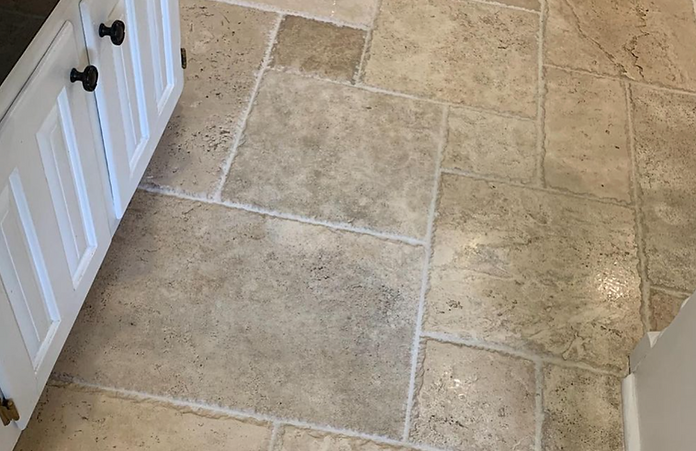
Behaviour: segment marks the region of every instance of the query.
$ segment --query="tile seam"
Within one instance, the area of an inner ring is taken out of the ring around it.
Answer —
[[[535,451],[543,451],[543,425],[545,420],[544,403],[543,391],[544,383],[543,362],[537,361],[535,365],[536,396],[535,397],[536,404],[535,405]]]
[[[685,296],[685,299],[693,294],[693,292],[690,292],[679,289],[672,288],[667,286],[651,283],[650,285],[650,289],[674,296]]]
[[[281,425],[278,421],[274,421],[273,423],[270,440],[269,441],[268,451],[276,451],[277,446],[278,442],[279,432],[282,426]]]
[[[432,255],[432,242],[441,175],[441,166],[446,145],[449,115],[449,107],[444,105],[442,113],[440,133],[436,159],[433,184],[431,194],[431,201],[428,213],[428,221],[425,245],[424,259],[421,276],[421,286],[414,335],[412,343],[408,393],[406,403],[406,410],[402,440],[408,441],[410,434],[412,419],[412,412],[416,395],[415,391],[418,369],[420,348],[425,307],[425,299],[429,284],[430,263]]]
[[[545,166],[546,149],[545,148],[545,130],[546,108],[545,104],[546,100],[546,84],[544,62],[544,49],[547,9],[546,0],[540,0],[540,10],[538,40],[538,70],[537,93],[537,144],[537,173],[536,175],[537,181],[541,187],[546,187]]]
[[[344,21],[325,16],[311,14],[303,12],[250,1],[242,0],[208,0],[213,1],[262,11],[284,15],[301,17],[307,19],[332,24],[341,27],[346,27],[358,29],[365,31],[369,29],[368,25],[355,22]]]
[[[533,362],[539,362],[543,364],[548,364],[566,368],[571,368],[583,370],[597,374],[621,378],[625,377],[625,373],[596,367],[587,363],[568,360],[556,356],[536,354],[527,350],[515,348],[507,345],[488,342],[476,339],[466,339],[453,334],[427,331],[422,331],[422,338],[428,339],[444,343],[457,345],[499,353],[527,360]]]
[[[403,446],[421,451],[446,451],[448,450],[415,443],[406,442],[375,434],[370,434],[348,429],[340,428],[266,414],[262,414],[251,411],[235,409],[213,404],[208,404],[199,400],[194,401],[152,394],[135,390],[107,386],[89,382],[70,375],[52,375],[49,381],[49,385],[69,384],[79,387],[102,391],[124,400],[139,400],[155,402],[167,406],[188,408],[194,411],[198,410],[225,416],[242,421],[251,420],[269,425],[276,424],[280,427],[289,426],[304,429],[309,429],[330,434],[372,441],[379,444],[394,446]]]
[[[642,202],[639,178],[638,162],[635,143],[635,135],[633,119],[632,102],[632,93],[628,82],[624,81],[623,84],[625,96],[625,103],[627,118],[627,122],[628,140],[631,164],[632,194],[634,202],[635,232],[638,262],[638,270],[641,281],[640,287],[641,293],[641,304],[640,308],[641,320],[643,324],[643,332],[647,334],[651,329],[651,310],[649,292],[650,294],[650,281],[648,277],[648,266],[647,255],[645,251],[645,239],[644,228],[642,222]]]
[[[141,184],[138,189],[149,193],[158,194],[185,200],[204,203],[257,214],[283,220],[288,220],[305,224],[324,227],[336,231],[350,232],[414,246],[425,246],[425,241],[415,238],[403,235],[389,233],[367,228],[357,227],[347,224],[321,220],[288,213],[284,213],[256,206],[214,199],[208,197],[190,194],[170,188],[166,188],[147,184]]]
[[[221,198],[223,189],[229,175],[233,162],[244,139],[244,134],[264,76],[268,69],[273,51],[278,35],[280,27],[286,15],[279,14],[276,18],[274,26],[270,31],[267,45],[261,65],[258,70],[254,86],[250,94],[247,106],[238,123],[236,129],[236,135],[228,155],[221,168],[222,172],[216,188],[213,195],[213,199],[220,200]]]
[[[372,16],[370,25],[367,31],[360,61],[355,75],[352,80],[354,85],[362,81],[366,67],[365,66],[369,56],[374,31],[376,27],[377,19],[381,10],[382,0],[377,0],[375,3],[375,8]]]
[[[472,3],[476,3],[508,9],[530,13],[536,14],[540,14],[540,11],[532,9],[514,5],[512,5],[492,0],[464,0]],[[462,0],[459,2],[463,2]]]
[[[592,196],[570,192],[556,188],[546,187],[542,187],[531,184],[526,184],[508,179],[487,176],[460,170],[448,168],[443,168],[442,172],[446,174],[458,176],[480,181],[503,184],[509,186],[560,195],[567,197],[585,200],[593,202],[617,206],[630,209],[633,206],[630,204]]]

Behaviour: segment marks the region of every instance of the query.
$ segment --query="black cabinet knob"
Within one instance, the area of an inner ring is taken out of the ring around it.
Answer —
[[[73,83],[80,81],[85,91],[92,92],[97,88],[98,76],[98,72],[97,68],[91,65],[88,65],[83,72],[79,72],[77,69],[73,68],[70,74],[70,81]]]
[[[107,27],[104,23],[100,24],[98,32],[100,37],[110,36],[111,41],[114,45],[119,46],[124,43],[125,37],[125,24],[121,20],[117,20],[112,23],[111,27]]]

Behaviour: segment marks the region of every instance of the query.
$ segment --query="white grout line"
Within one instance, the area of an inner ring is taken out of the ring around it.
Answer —
[[[411,352],[411,368],[404,426],[402,441],[408,441],[411,427],[412,411],[414,405],[416,382],[419,360],[421,336],[425,305],[425,298],[428,290],[430,262],[431,258],[433,234],[438,198],[441,174],[440,170],[447,139],[449,108],[445,106],[442,113],[442,118],[435,170],[431,196],[431,203],[429,208],[426,238],[425,253],[421,277],[421,287],[416,321],[416,325]]]
[[[372,29],[367,31],[365,36],[365,40],[360,60],[357,68],[352,80],[352,84],[356,84],[360,83],[363,77],[363,72],[366,61],[371,43],[373,31]]]
[[[546,113],[545,108],[546,90],[546,86],[544,62],[544,47],[547,9],[546,0],[540,0],[540,11],[538,41],[538,73],[537,96],[537,116],[536,120],[537,130],[537,150],[538,154],[537,167],[537,181],[541,187],[546,187],[544,162],[545,158],[545,119]]]
[[[536,422],[535,435],[535,451],[543,451],[543,424],[545,420],[543,392],[544,381],[543,366],[543,362],[536,362],[535,365],[536,393],[535,418]]]
[[[536,10],[522,7],[508,4],[491,0],[468,0],[469,2],[476,3],[484,4],[509,9],[526,12],[535,14],[539,14],[540,12]]]
[[[382,232],[345,223],[337,223],[310,218],[292,214],[284,213],[251,205],[213,199],[203,196],[196,196],[171,188],[165,188],[144,184],[138,188],[151,193],[159,194],[186,200],[193,201],[235,209],[263,215],[279,219],[288,220],[313,225],[325,227],[330,229],[367,235],[382,239],[399,242],[415,246],[425,246],[426,242],[412,237],[389,233]]]
[[[58,375],[48,382],[57,385],[70,385],[83,388],[102,391],[126,399],[155,402],[174,407],[189,409],[193,411],[208,412],[212,414],[222,415],[242,420],[249,420],[281,426],[286,425],[304,429],[311,429],[321,432],[372,441],[379,444],[407,447],[418,451],[446,451],[441,449],[423,445],[409,443],[383,436],[363,433],[347,429],[338,428],[326,425],[321,425],[293,419],[273,416],[249,411],[232,409],[218,405],[209,404],[199,401],[190,401],[151,394],[143,392],[105,386],[88,382],[66,375]]]
[[[650,284],[647,272],[647,257],[644,246],[644,233],[642,225],[642,216],[638,166],[635,145],[631,91],[628,82],[623,81],[624,87],[627,121],[628,143],[632,169],[631,175],[632,183],[632,194],[634,206],[636,241],[637,251],[639,263],[638,269],[641,280],[641,317],[643,324],[645,333],[651,332],[651,315],[649,302]]]
[[[506,179],[502,179],[494,177],[486,176],[456,169],[443,168],[442,171],[445,174],[460,176],[472,179],[491,183],[495,183],[537,191],[545,192],[558,195],[600,203],[612,205],[626,208],[630,208],[631,204],[610,199],[599,198],[594,196],[575,193],[555,188],[541,187],[530,184],[526,184]]]
[[[222,167],[222,175],[213,196],[214,200],[220,200],[224,186],[230,171],[234,159],[243,140],[247,122],[253,108],[263,78],[268,68],[270,62],[272,51],[276,41],[281,24],[285,16],[279,15],[276,20],[274,27],[269,34],[269,41],[267,47],[261,66],[258,71],[255,83],[249,98],[248,104],[237,125],[236,134],[234,141],[228,156]]]
[[[678,297],[683,295],[686,298],[690,297],[693,293],[679,289],[676,289],[651,283],[650,286],[650,290],[654,290],[663,292],[663,293]]]
[[[301,11],[282,8],[266,4],[243,0],[211,0],[219,2],[253,9],[285,15],[289,15],[301,17],[307,19],[328,23],[341,27],[349,27],[363,30],[367,30],[368,26],[364,24],[343,21],[333,18],[325,16],[310,14]]]
[[[444,343],[454,344],[474,348],[501,353],[531,361],[551,364],[562,367],[580,369],[597,374],[621,377],[626,376],[623,372],[594,367],[594,366],[581,362],[564,360],[563,358],[550,355],[542,355],[500,344],[492,343],[474,339],[467,339],[454,335],[446,333],[423,331],[421,337]]]
[[[282,426],[279,422],[274,422],[270,440],[269,439],[269,444],[268,451],[276,451],[277,446],[278,442],[279,433]]]

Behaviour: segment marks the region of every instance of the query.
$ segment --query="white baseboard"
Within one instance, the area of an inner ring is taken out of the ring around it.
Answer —
[[[641,451],[641,447],[639,429],[639,425],[638,408],[635,387],[635,383],[636,379],[634,374],[629,374],[622,382],[623,419],[624,427],[624,439],[626,451]]]

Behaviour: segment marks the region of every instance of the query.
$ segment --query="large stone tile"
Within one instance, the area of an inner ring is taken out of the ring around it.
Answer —
[[[435,226],[430,288],[427,295],[426,330],[456,334],[463,337],[494,342],[614,369],[625,369],[628,355],[642,335],[639,286],[633,212],[627,208],[539,191],[445,175],[441,187],[442,194]]]
[[[624,451],[623,436],[621,380],[613,376],[596,374],[585,370],[547,366],[544,371],[544,380],[543,399],[545,416],[542,442],[544,451],[559,451],[563,450],[582,451]]]
[[[659,2],[647,0],[619,0],[613,1],[591,0],[548,0],[549,13],[546,30],[545,61],[553,64],[612,75],[625,75],[633,79],[696,90],[696,60],[693,56],[692,43],[696,41],[696,26],[692,2],[688,0],[666,0]]]
[[[681,310],[681,306],[688,297],[684,295],[677,295],[654,289],[650,289],[650,293],[651,327],[651,331],[661,331],[668,327]]]
[[[28,427],[23,433],[15,451],[109,451],[117,450],[188,451],[195,449],[204,449],[208,451],[226,451],[232,448],[236,451],[268,451],[270,436],[270,425],[256,422],[244,422],[217,414],[213,415],[151,401],[118,398],[108,393],[82,388],[48,386],[44,393]]]
[[[426,232],[428,209],[431,201],[442,116],[441,106],[390,96],[284,73],[269,73],[261,86],[253,112],[247,124],[245,141],[238,151],[224,189],[223,199],[251,204],[285,212],[412,236],[421,238]]]
[[[277,15],[207,0],[181,0],[182,38],[187,49],[188,61],[184,91],[177,107],[144,177],[145,182],[177,188],[196,193],[212,193],[222,175],[221,169],[231,150],[240,117],[247,107],[255,81],[256,71],[260,68],[268,43],[268,35],[276,20]]]
[[[345,27],[341,27],[326,23],[294,16],[287,16],[283,21],[280,27],[276,43],[273,50],[271,62],[272,67],[283,67],[322,77],[343,81],[352,81],[358,69],[365,42],[366,32],[362,30]]]
[[[534,446],[535,426],[535,368],[532,362],[513,357],[487,351],[431,341],[426,341],[419,373],[417,400],[414,407],[411,436],[411,440],[443,448],[473,451],[505,450],[532,451]]]
[[[627,134],[627,111],[624,86],[618,80],[602,79],[593,76],[549,68],[546,72],[547,85],[545,127],[545,147],[546,151],[544,163],[546,180],[549,186],[565,189],[573,192],[626,201],[631,201],[631,186],[630,182],[631,164]]]
[[[463,109],[454,108],[450,110],[447,144],[444,154],[443,168],[455,169],[493,177],[500,177],[526,183],[533,181],[537,171],[537,163],[539,156],[536,139],[536,125],[533,121],[523,120]]]
[[[696,171],[696,154],[693,149],[696,138],[696,97],[671,93],[638,86],[633,86],[633,91],[635,142],[639,179],[642,195],[642,209],[645,232],[648,277],[656,284],[692,292],[696,286],[696,186],[693,175]]]
[[[424,256],[423,248],[234,210],[223,207],[138,192],[130,207],[55,370],[90,382],[179,398],[197,399],[234,408],[392,436],[399,434],[404,420],[404,400],[409,384],[410,353],[420,287],[420,274]]]
[[[275,449],[270,451],[384,451],[408,451],[412,448],[396,447],[378,443],[365,439],[333,434],[307,429],[296,428],[291,426],[285,426],[279,436]]]
[[[466,1],[432,0],[384,0],[373,36],[365,77],[366,83],[380,87],[415,94],[445,101],[510,112],[530,117],[535,116],[538,69],[537,56],[539,16],[534,13]]]
[[[367,26],[371,24],[378,4],[378,0],[256,0],[255,3],[262,4],[296,13],[309,15],[358,25]]]

